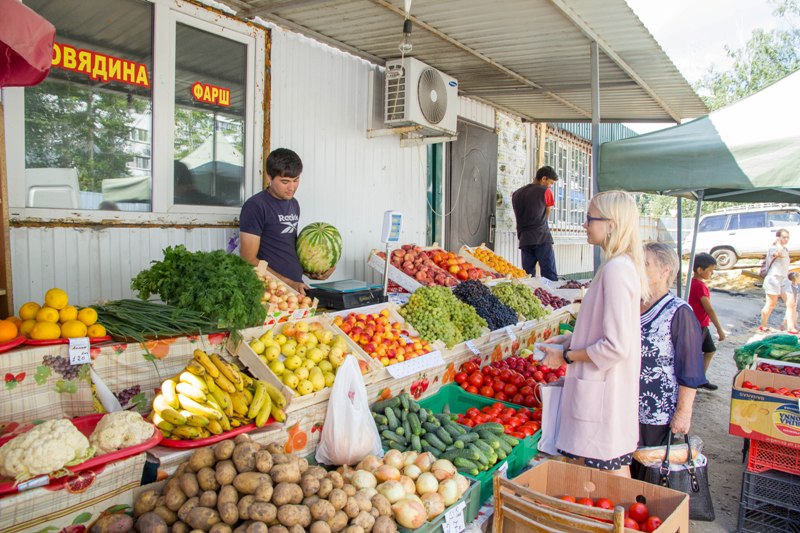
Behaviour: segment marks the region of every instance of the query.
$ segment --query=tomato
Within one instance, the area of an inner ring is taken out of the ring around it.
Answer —
[[[662,523],[662,521],[659,517],[655,516],[649,516],[646,520],[642,526],[642,530],[646,532],[652,532],[656,530]]]
[[[460,372],[455,375],[455,382],[459,384],[459,385],[463,383],[467,380],[468,376],[468,374],[464,372]]]
[[[476,424],[485,423],[488,419],[487,415],[480,413],[472,417],[472,419]]]
[[[493,369],[487,365],[480,370],[485,376],[489,375],[493,375],[492,371]]]
[[[478,388],[475,386],[469,385],[466,389],[467,392],[475,394],[478,394]]]
[[[461,366],[461,371],[464,372],[469,375],[479,370],[479,367],[473,362],[469,361],[465,363]]]
[[[463,424],[468,426],[469,427],[473,427],[476,425],[474,421],[470,419],[465,419],[463,423]]]
[[[470,384],[466,381],[460,384],[460,385],[462,389],[466,390],[469,385]]]
[[[519,432],[523,433],[526,437],[532,435],[536,432],[528,425],[522,425],[517,428]]]
[[[507,369],[503,369],[500,373],[499,376],[502,381],[507,382],[511,377],[511,371]]]
[[[573,496],[569,495],[565,495],[560,497],[561,500],[573,503],[576,503],[576,498]]]
[[[513,416],[511,417],[510,417],[507,423],[510,427],[516,428],[523,424],[523,420],[521,417],[517,416]]]
[[[638,523],[634,520],[627,516],[624,520],[624,528],[629,529],[636,531],[640,531],[640,528]]]
[[[525,396],[519,393],[517,393],[512,397],[511,402],[515,404],[522,405],[524,405],[525,397]]]
[[[495,396],[496,399],[503,401],[507,401],[508,399],[507,395],[503,392],[497,392],[497,394]]]
[[[579,498],[576,503],[587,506],[591,507],[595,506],[594,505],[593,499],[584,497],[585,498]]]
[[[480,387],[479,392],[480,395],[487,397],[494,397],[495,392],[493,388],[490,386],[483,385],[485,386]]]
[[[532,414],[532,420],[537,421],[541,421],[542,417],[542,410],[540,409],[536,409]]]
[[[473,417],[481,412],[478,409],[474,407],[469,407],[471,408],[468,408],[465,414],[470,418],[475,418]]]
[[[530,410],[524,407],[523,407],[519,409],[518,409],[516,415],[522,417],[527,418],[529,419],[531,414]]]
[[[537,401],[535,396],[531,394],[524,396],[524,400],[523,404],[528,407],[534,407],[537,405]]]
[[[552,373],[551,373],[546,376],[545,381],[548,383],[554,382],[554,381],[558,380],[558,376],[556,374]]]
[[[533,379],[538,382],[543,382],[544,380],[544,375],[542,371],[537,370],[537,371],[533,373]]]
[[[484,385],[488,385],[491,386],[494,381],[494,378],[491,376],[484,375],[483,382]]]
[[[540,422],[531,422],[531,427],[534,429],[534,433],[540,430],[541,429],[541,425]]]
[[[517,392],[518,390],[516,386],[510,383],[505,385],[504,390],[505,394],[510,397],[514,396]]]
[[[519,374],[515,374],[517,375],[512,376],[511,381],[512,384],[517,387],[521,387],[524,383],[525,381],[523,376]]]
[[[533,387],[532,387],[528,385],[525,385],[519,388],[519,392],[523,395],[529,395],[533,394]]]
[[[501,380],[499,379],[495,379],[497,380],[493,381],[492,386],[496,393],[497,392],[501,392],[503,391],[505,387],[505,383]]]
[[[510,431],[512,432],[507,432],[506,434],[512,437],[519,439],[523,439],[526,437],[524,433],[516,431]]]
[[[613,504],[609,499],[605,498],[599,498],[594,502],[594,506],[599,508],[606,509],[612,509],[614,508]]]
[[[473,386],[476,387],[480,387],[483,383],[483,374],[479,373],[480,372],[476,372],[471,374],[470,374],[468,378],[468,382]]]
[[[564,377],[566,373],[566,368],[562,367],[558,369],[557,369],[555,373],[556,376],[559,377]]]
[[[649,515],[649,511],[646,505],[642,503],[636,502],[631,505],[628,511],[629,517],[637,522],[642,523],[647,519]]]

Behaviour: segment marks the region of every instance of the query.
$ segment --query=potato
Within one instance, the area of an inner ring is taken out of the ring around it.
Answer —
[[[355,525],[351,525],[345,529],[343,533],[365,533],[365,531],[361,526]]]
[[[338,510],[334,516],[328,523],[333,533],[341,531],[348,525],[349,519],[344,511]]]
[[[214,454],[217,461],[220,461],[230,459],[234,450],[235,446],[234,442],[230,440],[223,440],[217,444],[214,448]]]
[[[249,509],[250,507],[255,500],[253,495],[247,495],[238,500],[240,501],[238,503],[239,516],[241,520],[250,520]]]
[[[345,505],[343,509],[349,518],[353,519],[359,514],[360,510],[359,506],[357,502],[354,497],[348,497]]]
[[[267,523],[272,522],[276,519],[277,513],[277,507],[271,503],[255,501],[249,507],[249,519]]]
[[[370,498],[365,491],[361,490],[356,493],[354,498],[358,505],[360,510],[363,511],[370,512],[373,506]]]
[[[296,457],[290,454],[282,453],[284,452],[278,453],[272,452],[273,465],[285,464],[289,464],[296,463]]]
[[[173,490],[180,487],[179,479],[180,474],[177,473],[170,477],[167,481],[163,488],[162,492],[162,496],[171,490]],[[165,505],[165,502],[158,503],[157,501],[156,506],[161,505]]]
[[[375,508],[378,510],[381,516],[391,517],[392,513],[391,504],[387,498],[380,494],[376,494],[370,499],[374,509]]]
[[[221,486],[232,484],[234,479],[237,475],[237,471],[232,460],[224,460],[216,464],[215,471],[215,481]]]
[[[156,506],[158,498],[158,493],[154,490],[147,490],[141,493],[140,493],[134,505],[134,515],[138,517],[148,512],[151,512]]]
[[[247,441],[245,442],[238,443],[233,452],[232,459],[238,473],[251,472],[255,470],[256,458],[256,454],[260,448],[256,443]]]
[[[285,526],[301,525],[303,527],[309,526],[311,522],[311,515],[309,510],[306,506],[286,504],[277,508],[277,518],[280,523]]]
[[[230,525],[220,522],[215,524],[210,528],[209,533],[232,533],[232,529]]]
[[[274,525],[269,527],[268,533],[289,533],[289,529],[281,525]]]
[[[217,507],[221,506],[226,503],[231,503],[238,504],[239,499],[238,491],[231,485],[224,485],[220,490],[217,496]]]
[[[287,463],[283,464],[276,464],[271,468],[270,473],[273,482],[278,483],[284,482],[291,483],[299,483],[301,480],[301,475],[297,463]]]
[[[116,514],[111,514],[100,517],[94,524],[89,532],[93,533],[128,533],[133,527],[133,518],[126,514],[122,513],[118,513]],[[166,524],[163,525],[166,529]]]
[[[272,443],[267,444],[265,449],[274,455],[275,454],[283,454],[284,452],[284,446],[278,443],[274,442]]]
[[[179,486],[171,486],[165,494],[165,501],[166,507],[173,511],[177,512],[180,507],[185,503],[188,498],[182,491]]]
[[[179,478],[179,485],[184,494],[189,498],[196,496],[198,496],[201,491],[200,490],[197,478],[194,473],[183,473]]]
[[[321,499],[312,505],[310,508],[311,515],[314,520],[321,520],[327,522],[333,518],[337,510],[329,501]]]
[[[318,465],[310,465],[307,470],[303,474],[303,476],[312,476],[320,480],[327,477],[327,471],[322,467]]]
[[[376,519],[372,529],[372,533],[397,533],[397,522],[388,516],[382,515]]]
[[[347,502],[347,496],[343,489],[338,488],[334,488],[328,496],[328,500],[333,506],[337,511],[343,508]]]
[[[304,496],[310,496],[318,493],[320,487],[320,483],[318,478],[312,476],[308,476],[304,475],[301,479],[301,485]]]
[[[346,484],[342,487],[348,497],[352,497],[356,494],[357,490],[354,485]]]
[[[238,444],[243,443],[251,443],[253,442],[250,436],[246,434],[238,434],[233,440],[234,443],[238,445]]]
[[[370,512],[371,516],[372,516],[377,519],[380,515],[381,517],[380,513],[377,508],[373,507]]]
[[[173,472],[173,477],[177,478],[178,477],[184,473],[190,471],[189,462],[188,460],[179,464],[174,473]]]
[[[140,533],[168,533],[168,525],[163,518],[154,512],[147,512],[139,517],[136,522],[136,530]]]
[[[331,533],[330,526],[324,521],[316,521],[311,524],[309,531],[311,533]]]
[[[255,465],[258,472],[268,473],[273,465],[273,460],[272,455],[269,451],[261,449],[257,452],[255,458]]]
[[[164,505],[159,505],[161,506],[156,506],[152,513],[154,513],[161,517],[164,522],[169,526],[173,524],[178,520],[176,512],[170,509]]]
[[[246,472],[236,475],[233,481],[233,485],[241,494],[254,494],[259,485],[266,483],[271,485],[272,481],[269,474],[257,472]]]
[[[290,533],[306,533],[306,529],[299,525],[295,525],[288,528],[289,532]]]
[[[209,490],[201,493],[199,498],[201,506],[212,508],[217,506],[218,493],[214,491]]]
[[[189,469],[193,472],[197,472],[205,467],[213,467],[216,461],[214,451],[210,448],[206,447],[202,447],[195,450],[188,462]]]
[[[351,523],[351,525],[356,525],[361,527],[365,531],[371,531],[375,522],[375,518],[367,511],[362,510]]]
[[[296,462],[297,462],[299,470],[301,474],[305,473],[309,467],[309,464],[306,458],[297,458]]]
[[[271,502],[279,507],[286,504],[300,504],[303,499],[303,492],[299,485],[292,483],[281,482],[274,489]]]
[[[246,533],[268,533],[268,528],[265,523],[259,522],[253,522],[249,524],[246,530]]]
[[[342,488],[344,485],[344,479],[342,475],[338,472],[328,472],[328,477],[332,482],[334,488]]]
[[[199,497],[193,497],[188,499],[180,508],[177,512],[178,517],[180,520],[185,522],[187,518],[190,511],[195,507],[199,506]]]
[[[317,495],[313,495],[303,499],[302,504],[305,505],[310,508],[311,507],[317,502],[321,500]]]
[[[219,513],[215,510],[204,507],[197,506],[190,511],[187,517],[186,521],[189,526],[195,529],[199,529],[203,531],[208,531],[212,526],[220,521]]]
[[[178,521],[171,525],[170,533],[188,533],[192,530],[184,521]]]
[[[238,522],[239,518],[238,506],[232,502],[227,502],[218,506],[218,511],[221,519],[225,524],[230,525],[234,525]]]
[[[215,470],[210,467],[204,467],[196,473],[196,476],[200,489],[204,491],[210,490],[214,491],[218,491],[221,484],[217,481]]]

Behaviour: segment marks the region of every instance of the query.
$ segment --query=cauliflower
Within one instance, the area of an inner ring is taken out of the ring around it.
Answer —
[[[140,444],[153,436],[154,426],[144,420],[142,416],[137,413],[129,411],[120,411],[106,414],[99,422],[88,440],[99,455],[101,455]]]
[[[67,419],[47,421],[16,437],[0,447],[0,474],[20,481],[40,475],[51,473],[82,462],[93,456],[94,452],[87,438]]]

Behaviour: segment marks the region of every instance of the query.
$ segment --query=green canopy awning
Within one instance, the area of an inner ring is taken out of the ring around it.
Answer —
[[[705,200],[741,202],[800,202],[800,84],[800,70],[753,95],[696,120],[667,129],[640,136],[603,144],[600,149],[598,187],[600,191],[612,189],[696,197],[701,190]]]

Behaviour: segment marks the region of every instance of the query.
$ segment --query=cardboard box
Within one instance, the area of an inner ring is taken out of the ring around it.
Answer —
[[[602,497],[608,498],[616,505],[622,506],[627,510],[639,495],[644,497],[651,515],[655,515],[661,518],[663,523],[654,533],[689,533],[689,496],[684,493],[636,480],[621,477],[596,469],[550,460],[540,464],[513,479],[513,484],[538,494],[558,498],[564,495],[571,495],[577,498],[588,497],[594,499]],[[521,533],[527,530],[521,523],[515,522],[504,513],[503,533]],[[555,531],[582,531],[554,522],[551,526]],[[565,511],[560,511],[566,517],[578,517]],[[504,489],[503,494],[509,493]]]
[[[794,448],[800,449],[800,399],[767,392],[742,388],[743,381],[749,381],[760,388],[771,387],[777,388],[784,387],[790,390],[800,389],[800,377],[744,369],[735,376],[731,398],[729,434],[750,439],[760,440]]]
[[[266,317],[264,323],[265,326],[272,326],[276,324],[290,320],[297,320],[307,318],[315,315],[318,304],[318,299],[314,298],[310,307],[297,309],[291,312],[280,310],[276,304],[269,303],[265,303],[266,309]],[[262,260],[255,268],[260,278],[272,279],[284,286],[290,293],[300,298],[300,294],[291,287],[271,274],[267,269],[268,265],[267,262]]]

